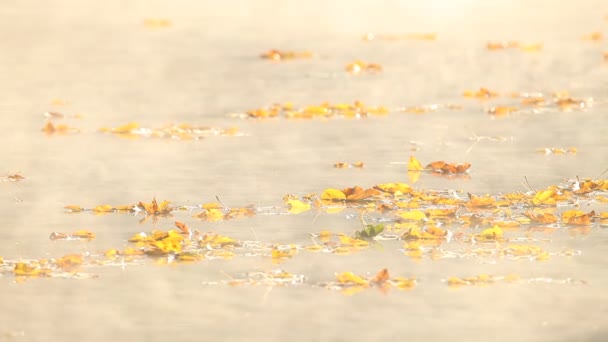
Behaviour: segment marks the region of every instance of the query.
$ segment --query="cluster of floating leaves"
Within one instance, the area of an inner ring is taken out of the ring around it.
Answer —
[[[582,202],[608,203],[608,180],[572,179],[563,184],[536,191],[488,195],[463,194],[455,191],[418,190],[405,183],[381,183],[368,188],[356,186],[344,189],[328,188],[321,193],[302,196],[284,195],[284,209],[274,207],[270,212],[262,207],[229,208],[218,202],[192,206],[174,206],[168,201],[152,201],[123,206],[101,205],[88,209],[77,206],[66,206],[71,213],[93,212],[100,213],[114,213],[125,212],[163,219],[182,213],[209,221],[222,221],[240,217],[249,217],[259,213],[282,214],[300,214],[314,210],[330,214],[352,211],[361,218],[361,228],[351,234],[337,233],[327,230],[311,233],[311,244],[279,244],[270,242],[241,240],[213,232],[204,233],[179,221],[174,222],[175,228],[137,233],[128,239],[130,245],[122,249],[112,249],[95,253],[70,254],[57,259],[23,260],[0,260],[0,273],[13,273],[17,278],[46,277],[91,278],[96,276],[82,271],[89,268],[107,266],[141,265],[151,260],[157,264],[174,264],[256,257],[269,260],[273,264],[280,264],[303,253],[327,253],[343,256],[370,251],[375,246],[391,247],[413,260],[471,259],[486,263],[504,259],[542,261],[555,257],[576,257],[581,251],[565,248],[554,248],[547,237],[560,230],[573,235],[589,234],[597,221],[600,227],[608,226],[608,212],[585,212],[575,208]],[[305,276],[279,271],[250,273],[243,279],[234,278],[224,283],[231,285],[281,285],[288,286],[305,284],[341,291],[346,294],[352,294],[372,287],[385,292],[391,288],[410,290],[416,286],[415,278],[391,277],[384,268],[373,277],[362,276],[348,271],[336,274],[335,281],[308,283]],[[449,286],[482,285],[503,282],[525,282],[514,275],[502,277],[480,275],[475,277],[449,278],[445,281]],[[70,233],[52,232],[49,239],[58,242],[76,240],[91,241],[97,235],[85,229]],[[425,169],[412,157],[410,168]]]
[[[222,129],[204,126],[195,126],[185,123],[174,125],[169,125],[158,128],[145,128],[136,123],[129,123],[122,126],[111,128],[101,128],[100,132],[112,134],[116,136],[130,138],[155,138],[181,140],[197,140],[212,136],[235,136],[242,135],[237,128]]]
[[[296,107],[293,103],[289,102],[283,104],[277,103],[265,107],[249,110],[244,113],[237,113],[231,114],[232,117],[245,118],[266,119],[275,118],[298,119],[320,119],[341,118],[358,119],[373,116],[385,116],[392,112],[396,112],[418,114],[423,114],[433,112],[440,110],[461,110],[462,106],[451,104],[435,104],[405,107],[400,107],[391,109],[385,106],[369,106],[360,101],[356,101],[352,104],[344,103],[333,103],[325,102],[318,105],[311,105],[300,107]]]
[[[574,98],[566,91],[555,92],[549,96],[539,92],[529,93],[524,92],[507,94],[506,97],[519,100],[519,105],[499,105],[486,108],[486,113],[498,117],[503,117],[512,113],[523,112],[527,113],[556,108],[564,111],[581,110],[589,108],[593,105],[593,98]],[[498,92],[482,87],[478,90],[467,90],[462,93],[465,98],[472,98],[484,101],[498,98],[500,96]]]
[[[151,138],[181,140],[198,140],[212,136],[242,136],[243,134],[239,132],[238,128],[234,127],[226,129],[204,126],[197,126],[184,123],[167,125],[159,128],[146,128],[135,122],[131,122],[124,125],[112,128],[103,127],[99,129],[99,132],[104,133],[123,138]],[[55,123],[49,118],[41,130],[48,135],[60,134],[81,133],[81,130],[64,124]]]
[[[360,118],[375,115],[385,115],[389,113],[389,108],[382,106],[375,107],[367,105],[360,101],[356,101],[352,104],[342,103],[333,104],[328,102],[321,103],[320,105],[310,105],[298,108],[290,102],[283,104],[274,104],[268,107],[250,110],[245,113],[241,113],[233,114],[233,116],[244,118],[266,119],[271,118],[305,119],[322,118]]]

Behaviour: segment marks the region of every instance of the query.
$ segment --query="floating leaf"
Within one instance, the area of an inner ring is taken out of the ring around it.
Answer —
[[[112,205],[100,205],[93,208],[92,211],[102,213],[112,212],[114,209]]]
[[[381,65],[374,63],[370,63],[359,60],[354,61],[354,62],[347,64],[346,69],[346,71],[352,74],[359,74],[363,72],[376,73],[381,72],[383,69]]]
[[[414,156],[410,156],[408,164],[408,171],[418,171],[423,170],[423,168],[421,164]]]
[[[168,205],[172,202],[167,201],[163,201],[159,205],[154,197],[151,203],[145,203],[140,201],[137,206],[141,209],[145,211],[149,215],[159,215],[163,216],[165,215],[169,215],[173,208]]]
[[[543,205],[555,205],[556,203],[555,199],[552,197],[556,195],[556,194],[555,190],[550,188],[548,189],[537,192],[532,200],[532,204],[536,206]]]
[[[453,164],[447,163],[443,161],[436,161],[426,165],[425,169],[434,171],[439,173],[446,174],[462,174],[468,171],[472,164],[467,163],[461,164]]]
[[[298,214],[307,211],[311,209],[311,205],[309,203],[298,200],[292,199],[294,200],[288,200],[286,203],[288,207],[288,211],[293,214]]]
[[[475,237],[480,241],[501,241],[503,238],[503,231],[500,227],[495,225],[494,227],[485,229],[478,235]]]
[[[556,223],[558,219],[556,216],[550,213],[537,213],[533,211],[528,211],[524,213],[524,215],[534,222],[544,224],[549,224]]]
[[[353,284],[365,286],[365,287],[369,286],[369,282],[363,278],[351,272],[341,272],[343,273],[336,274],[336,279],[338,283],[343,284]]]
[[[50,276],[52,271],[51,269],[38,267],[24,262],[17,262],[14,267],[13,272],[15,276],[41,277]]]
[[[206,209],[201,212],[194,215],[192,216],[196,218],[202,219],[209,222],[216,222],[220,221],[224,219],[224,213],[219,209]]]
[[[577,210],[569,210],[562,213],[562,220],[565,224],[576,225],[589,225],[595,216],[595,210],[588,213],[584,213],[583,211]]]
[[[364,229],[355,232],[355,238],[357,239],[368,240],[372,239],[384,231],[385,227],[384,228],[384,224],[380,224],[374,225],[369,224],[364,227]]]
[[[296,59],[309,58],[313,57],[313,53],[308,51],[284,51],[272,49],[260,55],[260,57],[264,59],[268,59],[274,61],[279,61]]]
[[[375,277],[370,280],[370,282],[376,285],[380,285],[380,286],[384,284],[390,279],[390,275],[389,274],[388,269],[384,268],[377,273]]]
[[[346,200],[346,195],[341,191],[337,189],[332,188],[328,188],[322,193],[321,198],[322,200],[329,201],[339,201]]]
[[[469,198],[469,202],[467,204],[468,206],[478,208],[490,207],[493,203],[494,204],[495,200],[494,198],[488,195],[484,196],[478,196],[468,193]]]
[[[79,254],[68,254],[56,260],[55,260],[54,264],[62,269],[62,270],[67,271],[74,271],[78,269],[83,263],[84,259],[83,255]]]
[[[399,217],[406,220],[421,221],[425,220],[427,219],[427,215],[422,211],[418,210],[414,210],[410,211],[406,211],[400,212],[398,213]]]
[[[191,233],[191,232],[188,226],[184,223],[177,221],[175,221],[175,225],[182,233],[187,235]]]

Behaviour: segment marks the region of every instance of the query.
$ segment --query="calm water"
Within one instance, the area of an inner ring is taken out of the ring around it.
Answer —
[[[423,143],[415,156],[424,163],[439,159],[473,164],[468,181],[424,176],[414,186],[421,189],[460,189],[478,194],[527,191],[523,176],[536,190],[577,176],[595,178],[607,168],[608,144],[608,63],[601,61],[607,42],[583,42],[580,37],[598,30],[608,35],[607,6],[601,1],[580,1],[559,5],[553,1],[430,1],[425,4],[394,1],[380,7],[376,2],[314,1],[305,7],[294,1],[235,1],[201,4],[196,1],[109,1],[102,4],[64,0],[47,3],[24,1],[0,7],[0,147],[4,174],[19,172],[27,179],[18,183],[0,183],[0,255],[6,260],[58,257],[67,253],[99,252],[112,248],[124,249],[131,235],[155,228],[129,215],[66,215],[64,205],[131,204],[157,197],[185,206],[221,200],[229,206],[283,206],[281,199],[287,193],[302,195],[331,187],[370,186],[383,182],[408,181],[403,162],[408,161],[412,141]],[[304,253],[275,267],[267,258],[240,258],[164,267],[153,265],[88,268],[98,280],[34,279],[18,284],[10,273],[0,275],[0,340],[206,340],[386,340],[390,339],[439,340],[602,341],[608,336],[608,278],[603,270],[608,262],[608,231],[595,227],[588,235],[573,237],[561,230],[551,235],[546,249],[570,248],[583,251],[579,257],[555,257],[546,262],[497,260],[493,263],[453,259],[412,261],[397,250],[403,243],[387,242],[383,250],[371,250],[348,256]],[[243,240],[310,245],[309,233],[326,229],[350,234],[361,225],[345,213],[333,215],[311,212],[299,215],[260,215],[247,219],[205,224],[181,212],[174,217],[201,231],[214,231]],[[350,297],[312,286],[273,287],[206,286],[202,283],[277,268],[307,276],[311,283],[332,280],[337,272],[373,273],[386,266],[394,275],[417,277],[419,286],[408,292],[393,291],[386,295],[372,289]],[[359,120],[247,121],[226,115],[289,100],[298,105],[356,101],[393,107],[433,104],[459,104],[464,108],[418,115],[399,113]],[[484,113],[484,103],[462,98],[462,91],[484,86],[501,93],[568,90],[573,97],[595,99],[590,110],[565,112],[555,109],[536,114],[519,112],[498,120]],[[116,127],[133,120],[148,128],[182,122],[213,127],[238,127],[245,137],[209,137],[201,141],[125,140],[95,132],[101,127]],[[583,280],[588,284],[507,284],[451,289],[441,281],[450,276],[470,276],[484,273]],[[82,130],[81,134],[48,137],[39,131],[45,123],[42,113],[50,110],[84,117],[65,122]],[[438,32],[438,41],[361,42],[365,32],[389,33]],[[256,57],[271,48],[314,51],[316,58],[273,64]],[[504,40],[545,44],[542,52],[486,51],[485,42]],[[383,64],[383,74],[354,76],[343,73],[344,66],[357,58]],[[52,231],[72,232],[80,229],[92,230],[98,238],[90,242],[52,242],[47,238]],[[533,152],[539,148],[572,146],[580,151],[574,156],[546,156]],[[145,18],[165,18],[173,21],[170,28],[147,28],[142,24]],[[334,162],[364,160],[365,169],[334,170]],[[475,135],[504,137],[506,141],[471,141]],[[171,229],[173,219],[160,219],[156,228]],[[66,105],[51,105],[52,99],[65,99]]]

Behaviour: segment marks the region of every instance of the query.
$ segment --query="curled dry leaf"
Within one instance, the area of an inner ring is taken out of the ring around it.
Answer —
[[[434,171],[434,172],[442,174],[463,174],[467,172],[471,165],[470,163],[456,164],[447,163],[443,161],[436,161],[426,165],[425,169]]]

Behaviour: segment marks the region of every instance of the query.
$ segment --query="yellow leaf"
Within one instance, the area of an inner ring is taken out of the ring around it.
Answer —
[[[72,236],[77,238],[86,239],[90,240],[95,239],[95,234],[89,231],[84,230],[80,230],[71,234]]]
[[[425,213],[419,210],[411,210],[413,211],[399,212],[398,215],[405,220],[422,221],[428,218],[427,217]]]
[[[420,162],[413,156],[410,156],[410,158],[408,164],[408,171],[420,171],[424,169]]]
[[[404,194],[412,192],[412,188],[407,184],[403,183],[386,183],[382,184],[378,184],[373,187],[377,189],[391,194],[395,194],[396,192],[400,192]]]
[[[113,206],[109,205],[99,205],[92,209],[95,212],[112,212],[113,210]]]
[[[274,259],[281,259],[290,258],[294,255],[292,252],[292,250],[285,250],[287,251],[277,249],[273,249],[271,252],[271,257]]]
[[[298,214],[307,211],[311,209],[311,205],[308,203],[293,199],[294,200],[288,200],[286,203],[288,207],[288,211],[293,214]]]
[[[394,286],[402,290],[410,290],[414,288],[416,284],[416,280],[414,278],[410,279],[401,277],[397,277],[392,280]]]
[[[83,255],[79,254],[69,254],[60,258],[55,261],[55,265],[66,271],[72,271],[76,269],[83,263],[84,259]]]
[[[111,259],[119,255],[121,253],[118,250],[114,249],[109,249],[103,254],[109,259]]]
[[[223,207],[220,203],[216,202],[210,202],[212,203],[207,203],[202,205],[202,208],[205,209],[222,209]]]
[[[131,131],[138,128],[139,126],[139,124],[138,124],[134,122],[121,126],[111,129],[112,134],[113,133],[120,134],[124,134],[131,133]]]
[[[222,211],[218,209],[206,209],[201,212],[197,214],[193,215],[193,217],[199,218],[205,220],[209,222],[215,222],[220,221],[223,219],[224,215]]]
[[[347,246],[364,247],[368,247],[370,243],[364,240],[354,238],[344,235],[339,235],[338,237],[340,241],[341,244]]]
[[[502,240],[503,235],[503,231],[502,230],[499,226],[496,225],[491,228],[488,228],[482,231],[477,237],[480,241],[498,241]]]
[[[346,200],[346,195],[340,190],[332,188],[329,188],[325,190],[321,196],[322,201],[323,200],[332,201],[339,201]]]
[[[22,262],[17,262],[13,270],[15,276],[50,276],[51,270],[49,269],[41,268]]]
[[[460,278],[456,277],[449,277],[447,281],[448,286],[458,286],[467,285],[470,284],[466,281]]]
[[[79,212],[84,210],[83,208],[77,205],[68,205],[63,208],[70,210],[72,212]]]
[[[319,239],[323,242],[328,242],[331,238],[332,234],[331,232],[327,230],[322,230],[324,231],[319,232]]]
[[[555,195],[555,191],[552,189],[548,189],[546,190],[537,192],[532,200],[532,203],[536,206],[543,204],[553,205],[556,202],[551,198]]]
[[[355,284],[364,286],[368,286],[369,285],[368,281],[361,277],[351,272],[343,272],[336,275],[337,282],[341,284]]]

